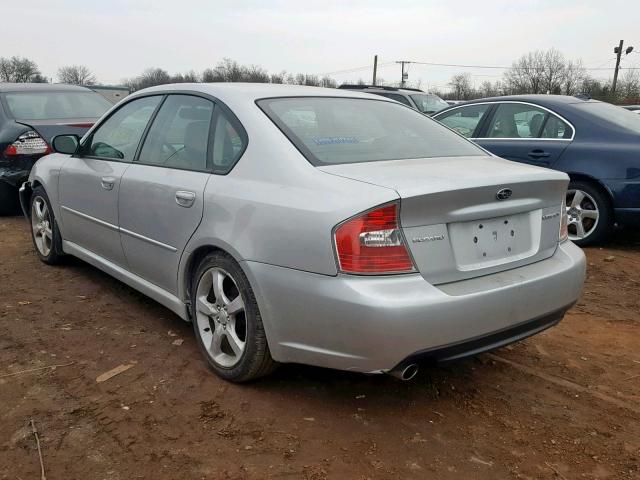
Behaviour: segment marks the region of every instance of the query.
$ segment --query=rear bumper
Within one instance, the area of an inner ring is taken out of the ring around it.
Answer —
[[[437,286],[430,285],[420,274],[377,277],[363,277],[344,275],[330,277],[253,262],[244,262],[243,266],[256,293],[272,354],[275,360],[364,372],[389,371],[408,359],[430,357],[439,360],[450,360],[504,345],[536,333],[557,323],[580,295],[585,275],[585,261],[583,252],[571,242],[564,242],[552,257],[533,264],[486,276]]]

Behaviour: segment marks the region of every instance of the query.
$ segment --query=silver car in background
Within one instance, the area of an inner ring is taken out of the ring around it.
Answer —
[[[567,240],[564,200],[568,179],[564,173],[507,161],[492,155],[432,119],[394,101],[347,90],[256,84],[179,84],[148,88],[129,96],[113,108],[82,138],[61,135],[52,141],[56,153],[39,160],[21,190],[21,202],[30,223],[38,256],[46,263],[57,263],[63,254],[75,255],[149,296],[193,324],[197,340],[210,366],[221,378],[244,382],[269,373],[278,362],[294,362],[361,372],[389,372],[407,380],[415,374],[419,361],[456,359],[520,340],[557,323],[578,297],[585,278],[585,260],[582,251]]]

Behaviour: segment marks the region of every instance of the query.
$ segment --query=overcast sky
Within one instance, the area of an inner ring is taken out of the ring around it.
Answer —
[[[613,48],[621,38],[640,49],[640,0],[556,0],[550,1],[486,0],[428,1],[372,0],[307,2],[303,0],[259,1],[195,0],[30,0],[26,2],[1,0],[0,56],[26,56],[36,61],[44,75],[54,78],[59,65],[84,64],[93,71],[101,83],[115,84],[150,67],[161,67],[172,73],[193,70],[199,72],[227,56],[243,64],[257,64],[272,72],[283,71],[322,74],[370,66],[376,53],[381,64],[378,75],[386,81],[397,81],[400,76],[400,66],[389,62],[401,60],[456,64],[491,65],[510,65],[515,58],[531,50],[557,48],[568,58],[582,59],[586,67],[611,67],[608,71],[592,70],[591,75],[605,78],[610,77],[615,63]],[[501,70],[409,65],[409,81],[421,80],[423,88],[444,87],[452,74],[469,71],[477,83],[499,78]],[[353,72],[331,74],[338,82],[371,78],[371,67]],[[633,53],[623,60],[623,65],[640,67],[640,53]]]

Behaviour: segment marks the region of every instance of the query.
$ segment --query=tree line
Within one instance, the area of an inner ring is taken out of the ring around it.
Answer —
[[[557,49],[529,52],[513,62],[512,66],[504,72],[501,79],[494,81],[484,81],[478,85],[474,84],[472,74],[463,73],[452,76],[448,84],[449,92],[434,92],[446,99],[467,100],[496,96],[520,94],[552,94],[569,95],[584,94],[593,98],[613,102],[640,101],[640,71],[633,69],[623,70],[618,79],[615,95],[612,89],[612,80],[597,79],[590,76],[581,61],[567,60]]]
[[[529,52],[518,59],[495,81],[484,81],[477,85],[470,73],[463,73],[452,76],[448,84],[449,91],[431,90],[445,99],[467,100],[500,95],[549,93],[568,95],[585,94],[594,98],[614,102],[640,102],[640,71],[632,69],[623,70],[619,78],[615,95],[612,91],[612,81],[590,77],[581,61],[566,59],[556,48],[545,51]],[[135,77],[125,79],[121,82],[133,91],[161,84],[191,82],[250,82],[317,86],[335,88],[338,83],[331,77],[312,74],[282,72],[272,73],[257,65],[242,65],[231,59],[225,58],[214,66],[201,72],[170,73],[163,68],[150,68]],[[14,57],[8,58],[0,57],[0,82],[48,82],[52,80],[41,74],[36,63],[28,58]],[[58,68],[56,80],[60,83],[83,85],[99,84],[96,77],[85,65],[69,65]],[[366,84],[361,78],[351,83]]]
[[[332,77],[300,73],[294,74],[284,71],[277,73],[270,73],[262,67],[255,65],[244,66],[229,58],[225,58],[212,68],[208,68],[200,73],[193,71],[182,73],[172,74],[161,68],[149,68],[136,77],[124,80],[124,84],[134,91],[152,86],[169,83],[198,82],[206,83],[215,82],[246,82],[302,85],[328,87],[337,87],[337,83]]]

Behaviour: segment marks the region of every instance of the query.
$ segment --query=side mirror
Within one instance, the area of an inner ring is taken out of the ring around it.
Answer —
[[[52,147],[55,152],[70,155],[75,153],[78,148],[79,142],[79,136],[72,134],[65,135],[61,135],[55,136],[52,140]]]

